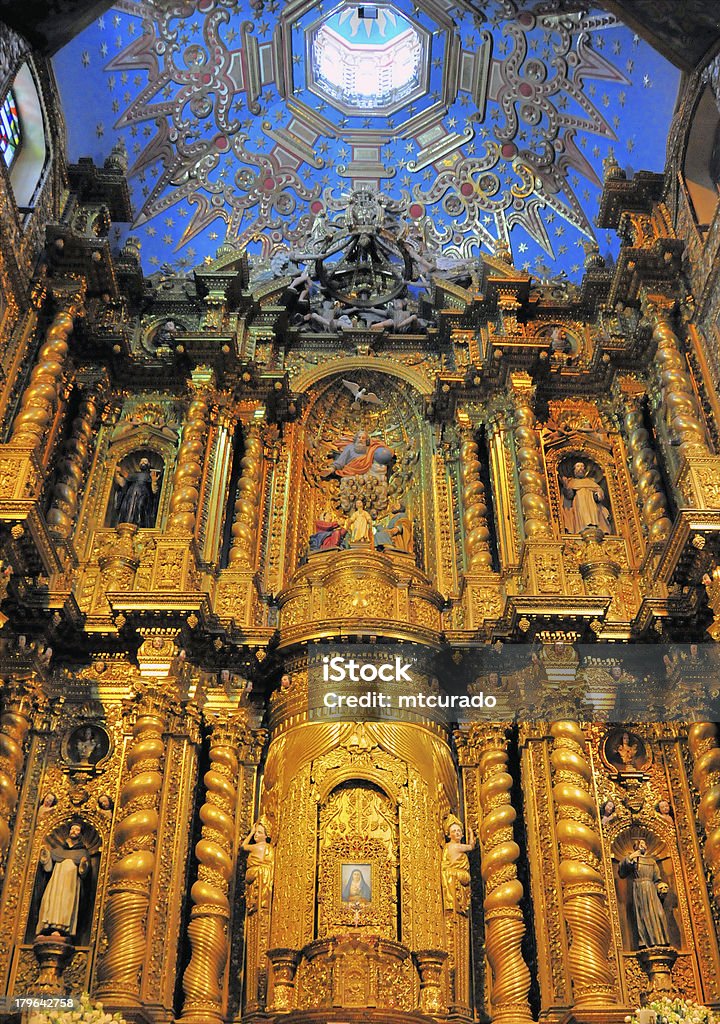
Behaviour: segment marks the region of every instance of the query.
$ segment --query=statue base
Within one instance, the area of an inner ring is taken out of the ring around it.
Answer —
[[[62,996],[66,994],[66,987],[63,981],[63,974],[75,953],[75,948],[70,938],[57,933],[48,935],[39,935],[34,939],[33,950],[40,968],[38,977],[32,988],[33,994],[52,995],[58,995]]]
[[[675,995],[677,991],[672,979],[672,969],[679,953],[673,947],[652,947],[638,952],[638,960],[649,979],[649,998]]]

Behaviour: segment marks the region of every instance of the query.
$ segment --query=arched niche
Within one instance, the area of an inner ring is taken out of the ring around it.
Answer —
[[[141,447],[130,452],[116,462],[113,477],[113,483],[105,519],[105,525],[111,527],[117,526],[123,523],[131,523],[143,529],[153,529],[157,524],[165,468],[163,458],[151,448]]]
[[[307,392],[308,400],[302,426],[302,462],[297,499],[296,566],[308,555],[310,537],[316,532],[316,523],[325,521],[327,512],[344,527],[355,509],[358,499],[362,500],[373,521],[373,530],[389,520],[397,506],[401,506],[412,548],[404,551],[421,569],[428,570],[430,558],[428,526],[433,516],[431,497],[433,493],[430,430],[422,415],[423,397],[410,382],[385,371],[355,368],[346,373],[336,372],[316,379]],[[361,435],[378,446],[376,455],[369,460],[369,483],[349,472],[353,457],[351,446]],[[378,397],[382,404],[355,400],[344,380],[350,381]]]
[[[691,121],[683,163],[683,176],[696,220],[700,229],[707,229],[713,220],[717,208],[720,180],[720,112],[717,101],[710,86],[706,86],[700,96]]]
[[[387,792],[376,783],[363,779],[348,779],[333,788],[319,808],[318,843],[318,938],[356,927],[360,921],[388,939],[397,939],[397,873],[399,860],[398,805]]]
[[[642,948],[638,930],[638,915],[650,917],[648,927],[652,928],[653,908],[648,894],[635,887],[634,872],[629,870],[629,862],[640,840],[646,844],[645,860],[641,871],[644,881],[640,884],[657,891],[658,901],[654,905],[656,911],[663,919],[669,944],[679,951],[684,951],[686,946],[680,902],[681,894],[682,875],[676,868],[677,854],[670,842],[643,824],[625,828],[614,828],[611,841],[612,867],[617,899],[617,908],[623,947],[626,952],[636,952]],[[653,881],[653,863],[657,868],[657,882]]]
[[[29,65],[24,62],[17,72],[10,86],[10,90],[15,98],[20,124],[21,135],[19,148],[8,170],[9,178],[16,204],[21,209],[31,207],[40,183],[48,157],[48,147],[42,101],[36,82]]]
[[[176,455],[176,436],[165,436],[162,430],[147,422],[127,428],[119,438],[110,444],[102,456],[102,461],[96,462],[93,481],[88,493],[88,500],[82,515],[87,523],[102,523],[106,529],[118,524],[113,514],[114,506],[114,496],[117,492],[116,473],[120,470],[130,473],[144,456],[148,459],[152,467],[160,470],[158,500],[154,528],[160,529],[166,519],[170,497],[172,470]]]

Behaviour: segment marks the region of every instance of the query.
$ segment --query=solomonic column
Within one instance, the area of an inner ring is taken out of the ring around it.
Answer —
[[[259,511],[262,493],[263,457],[263,443],[260,428],[257,424],[251,424],[244,433],[245,448],[241,463],[241,471],[234,508],[234,518],[232,528],[232,538],[229,556],[229,564],[235,568],[253,569]]]
[[[667,500],[658,466],[656,454],[644,422],[642,401],[644,397],[638,393],[629,393],[624,395],[624,424],[628,448],[628,459],[632,475],[640,497],[643,517],[649,544],[662,543],[668,538],[672,527],[672,522],[668,514]]]
[[[589,1010],[605,1010],[616,1004],[614,981],[608,958],[611,946],[611,927],[602,864],[602,850],[595,800],[592,789],[592,769],[582,728],[576,721],[553,722],[550,729],[552,739],[551,762],[553,770],[553,798],[556,814],[556,827],[560,850],[559,874],[562,886],[562,904],[569,935],[568,965],[573,984],[574,1008]]]
[[[68,342],[74,327],[75,320],[82,306],[82,297],[76,294],[64,302],[55,314],[40,348],[30,378],[21,398],[19,410],[13,422],[10,442],[13,446],[37,450],[47,438],[59,401],[69,347]]]
[[[120,791],[113,835],[113,861],[110,868],[104,918],[105,948],[98,967],[98,993],[110,1004],[139,1004],[143,970],[148,953],[147,919],[150,901],[150,891],[156,864],[156,848],[165,753],[165,735],[168,725],[172,688],[171,669],[177,653],[174,636],[158,636],[147,638],[138,651],[141,679],[136,691],[130,742],[126,756],[127,773]]]
[[[220,1024],[225,1018],[223,983],[229,948],[228,933],[230,906],[228,898],[229,884],[235,869],[235,817],[239,769],[238,745],[247,727],[247,712],[216,714],[210,723],[209,768],[204,777],[205,799],[200,811],[203,832],[195,850],[198,862],[197,878],[191,889],[192,907],[188,929],[192,952],[190,961],[183,976],[184,1006],[180,1020],[185,1024]]]
[[[544,465],[537,422],[533,408],[534,388],[528,374],[514,374],[512,382],[515,408],[514,417],[514,436],[521,497],[521,504],[525,535],[528,539],[553,537],[551,517],[547,493]]]
[[[693,760],[693,781],[700,798],[698,815],[705,831],[704,858],[712,877],[713,890],[716,900],[720,901],[720,740],[716,723],[697,723],[690,726],[688,733],[688,741]]]
[[[72,424],[69,438],[64,444],[57,469],[56,480],[53,487],[51,505],[47,519],[52,534],[58,539],[67,540],[70,536],[74,527],[78,511],[79,496],[92,447],[95,421],[97,417],[99,401],[98,390],[90,387],[82,396],[77,415]]]
[[[486,951],[491,970],[490,1000],[494,1024],[530,1024],[532,1017],[528,1001],[531,980],[529,971],[522,954],[522,942],[526,931],[520,904],[523,897],[523,886],[518,877],[516,865],[521,851],[514,838],[513,826],[517,816],[511,802],[512,778],[508,772],[507,742],[504,729],[495,727],[481,728],[476,723],[470,728],[481,736],[479,769],[480,783],[479,794],[482,817],[480,828],[482,851],[482,874],[485,885],[484,914]]]
[[[488,512],[484,485],[481,478],[481,466],[479,456],[479,447],[474,433],[468,433],[463,437],[461,449],[461,464],[463,522],[465,531],[465,542],[467,571],[471,573],[490,569],[492,565],[492,556],[490,548],[490,534],[488,526]]]
[[[188,409],[172,482],[172,492],[170,502],[170,513],[167,525],[168,532],[193,536],[196,528],[201,478],[209,426],[210,402],[207,380],[203,380],[195,385],[194,395]]]
[[[21,682],[7,682],[2,689],[2,709],[0,713],[0,878],[4,869],[4,863],[10,841],[10,830],[9,823],[16,809],[18,800],[18,782],[23,770],[25,758],[24,743],[31,726],[38,696],[35,683]]]

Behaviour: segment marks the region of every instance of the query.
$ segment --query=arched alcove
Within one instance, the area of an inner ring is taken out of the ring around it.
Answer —
[[[687,189],[698,225],[702,229],[707,229],[712,221],[715,213],[718,201],[720,177],[720,111],[712,89],[708,85],[701,95],[695,110],[688,137],[683,166],[683,171]]]
[[[9,89],[15,99],[20,125],[20,139],[19,146],[9,167],[9,179],[17,206],[21,209],[31,207],[47,160],[48,152],[42,104],[36,83],[28,64],[24,63],[19,69]]]

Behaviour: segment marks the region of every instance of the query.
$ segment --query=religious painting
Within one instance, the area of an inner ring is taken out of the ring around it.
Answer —
[[[372,903],[372,869],[370,863],[342,863],[341,871],[342,903]]]
[[[621,772],[645,771],[652,761],[652,757],[649,747],[639,735],[621,727],[616,727],[608,732],[602,744],[602,756],[607,766]]]
[[[63,755],[66,762],[79,767],[96,765],[108,755],[110,748],[110,738],[105,729],[95,724],[84,723],[69,732],[63,742]]]

